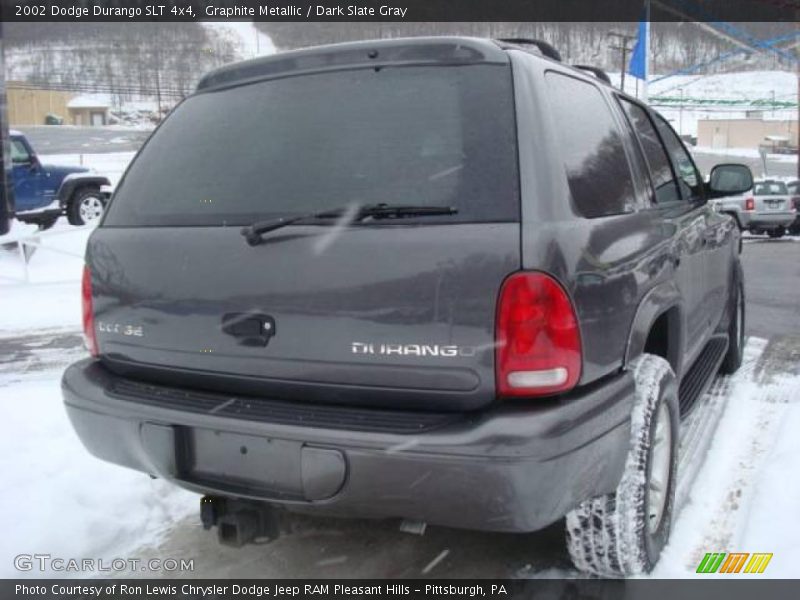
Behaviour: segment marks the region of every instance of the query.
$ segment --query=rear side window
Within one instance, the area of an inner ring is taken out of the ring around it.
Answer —
[[[110,226],[205,225],[244,225],[257,220],[299,215],[357,204],[443,205],[458,208],[458,215],[404,220],[400,222],[435,223],[520,220],[515,127],[511,73],[509,65],[473,65],[455,67],[385,67],[296,76],[250,84],[190,97],[164,122],[134,161],[115,195],[104,224]]]
[[[646,159],[654,186],[657,204],[664,204],[681,200],[679,189],[673,173],[667,153],[660,139],[650,118],[642,108],[635,104],[624,99],[619,100],[628,116],[639,140]]]
[[[702,198],[704,194],[701,177],[697,170],[691,157],[682,142],[674,131],[663,118],[658,117],[655,122],[671,158],[678,176],[678,181],[684,199],[693,199]]]
[[[631,172],[619,130],[610,109],[599,90],[592,84],[550,71],[546,76],[551,110],[559,136],[559,144],[574,206],[584,217],[597,217],[633,211],[635,204],[635,198]]]

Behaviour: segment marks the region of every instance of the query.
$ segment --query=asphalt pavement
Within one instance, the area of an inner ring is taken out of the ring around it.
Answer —
[[[800,237],[786,237],[778,239],[771,239],[766,236],[746,236],[743,248],[742,259],[745,274],[746,316],[746,331],[748,335],[754,335],[768,339],[790,336],[800,336]]]
[[[118,127],[107,128],[97,127],[55,126],[27,126],[14,128],[25,134],[36,152],[43,155],[52,154],[103,153],[137,151],[151,133],[149,130],[129,129]]]

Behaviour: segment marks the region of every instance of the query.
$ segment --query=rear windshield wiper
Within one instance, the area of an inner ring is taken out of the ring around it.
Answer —
[[[263,234],[306,220],[337,219],[343,218],[348,222],[357,222],[367,218],[384,219],[424,216],[455,215],[458,211],[455,207],[443,206],[392,205],[384,203],[357,207],[352,206],[332,209],[320,212],[306,214],[294,217],[273,219],[257,222],[249,226],[242,228],[241,233],[252,247],[261,243]]]

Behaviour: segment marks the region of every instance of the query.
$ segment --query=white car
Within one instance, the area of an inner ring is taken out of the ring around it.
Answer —
[[[713,201],[719,212],[730,214],[735,219],[742,230],[747,230],[755,234],[761,234],[765,233],[774,238],[782,237],[797,218],[797,212],[790,193],[785,182],[771,179],[755,181],[752,190],[742,195],[720,198]]]

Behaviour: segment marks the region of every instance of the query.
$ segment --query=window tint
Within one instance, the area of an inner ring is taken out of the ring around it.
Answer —
[[[788,189],[785,183],[776,181],[770,181],[766,182],[760,182],[755,184],[754,189],[754,195],[760,196],[773,195],[785,195],[789,193]]]
[[[12,163],[26,163],[31,161],[30,155],[26,147],[20,140],[11,138],[11,151]]]
[[[284,78],[194,95],[181,104],[153,135],[129,169],[110,206],[105,226],[240,225],[260,220],[317,212],[357,204],[443,205],[458,208],[457,215],[419,219],[404,219],[402,223],[447,223],[473,221],[518,221],[519,199],[511,71],[507,65],[476,65],[459,67],[412,67],[350,70]]]
[[[677,201],[681,199],[668,156],[647,113],[639,106],[620,97],[620,102],[628,116],[639,139],[648,164],[656,195],[656,203],[660,204]]]
[[[619,130],[611,112],[600,91],[589,83],[556,73],[547,73],[548,91],[551,109],[559,135],[559,144],[574,205],[583,216],[595,217],[633,211],[635,200],[632,177]]]
[[[702,179],[699,175],[692,159],[685,147],[674,131],[663,118],[656,118],[656,124],[673,162],[684,199],[697,198],[703,198]]]

